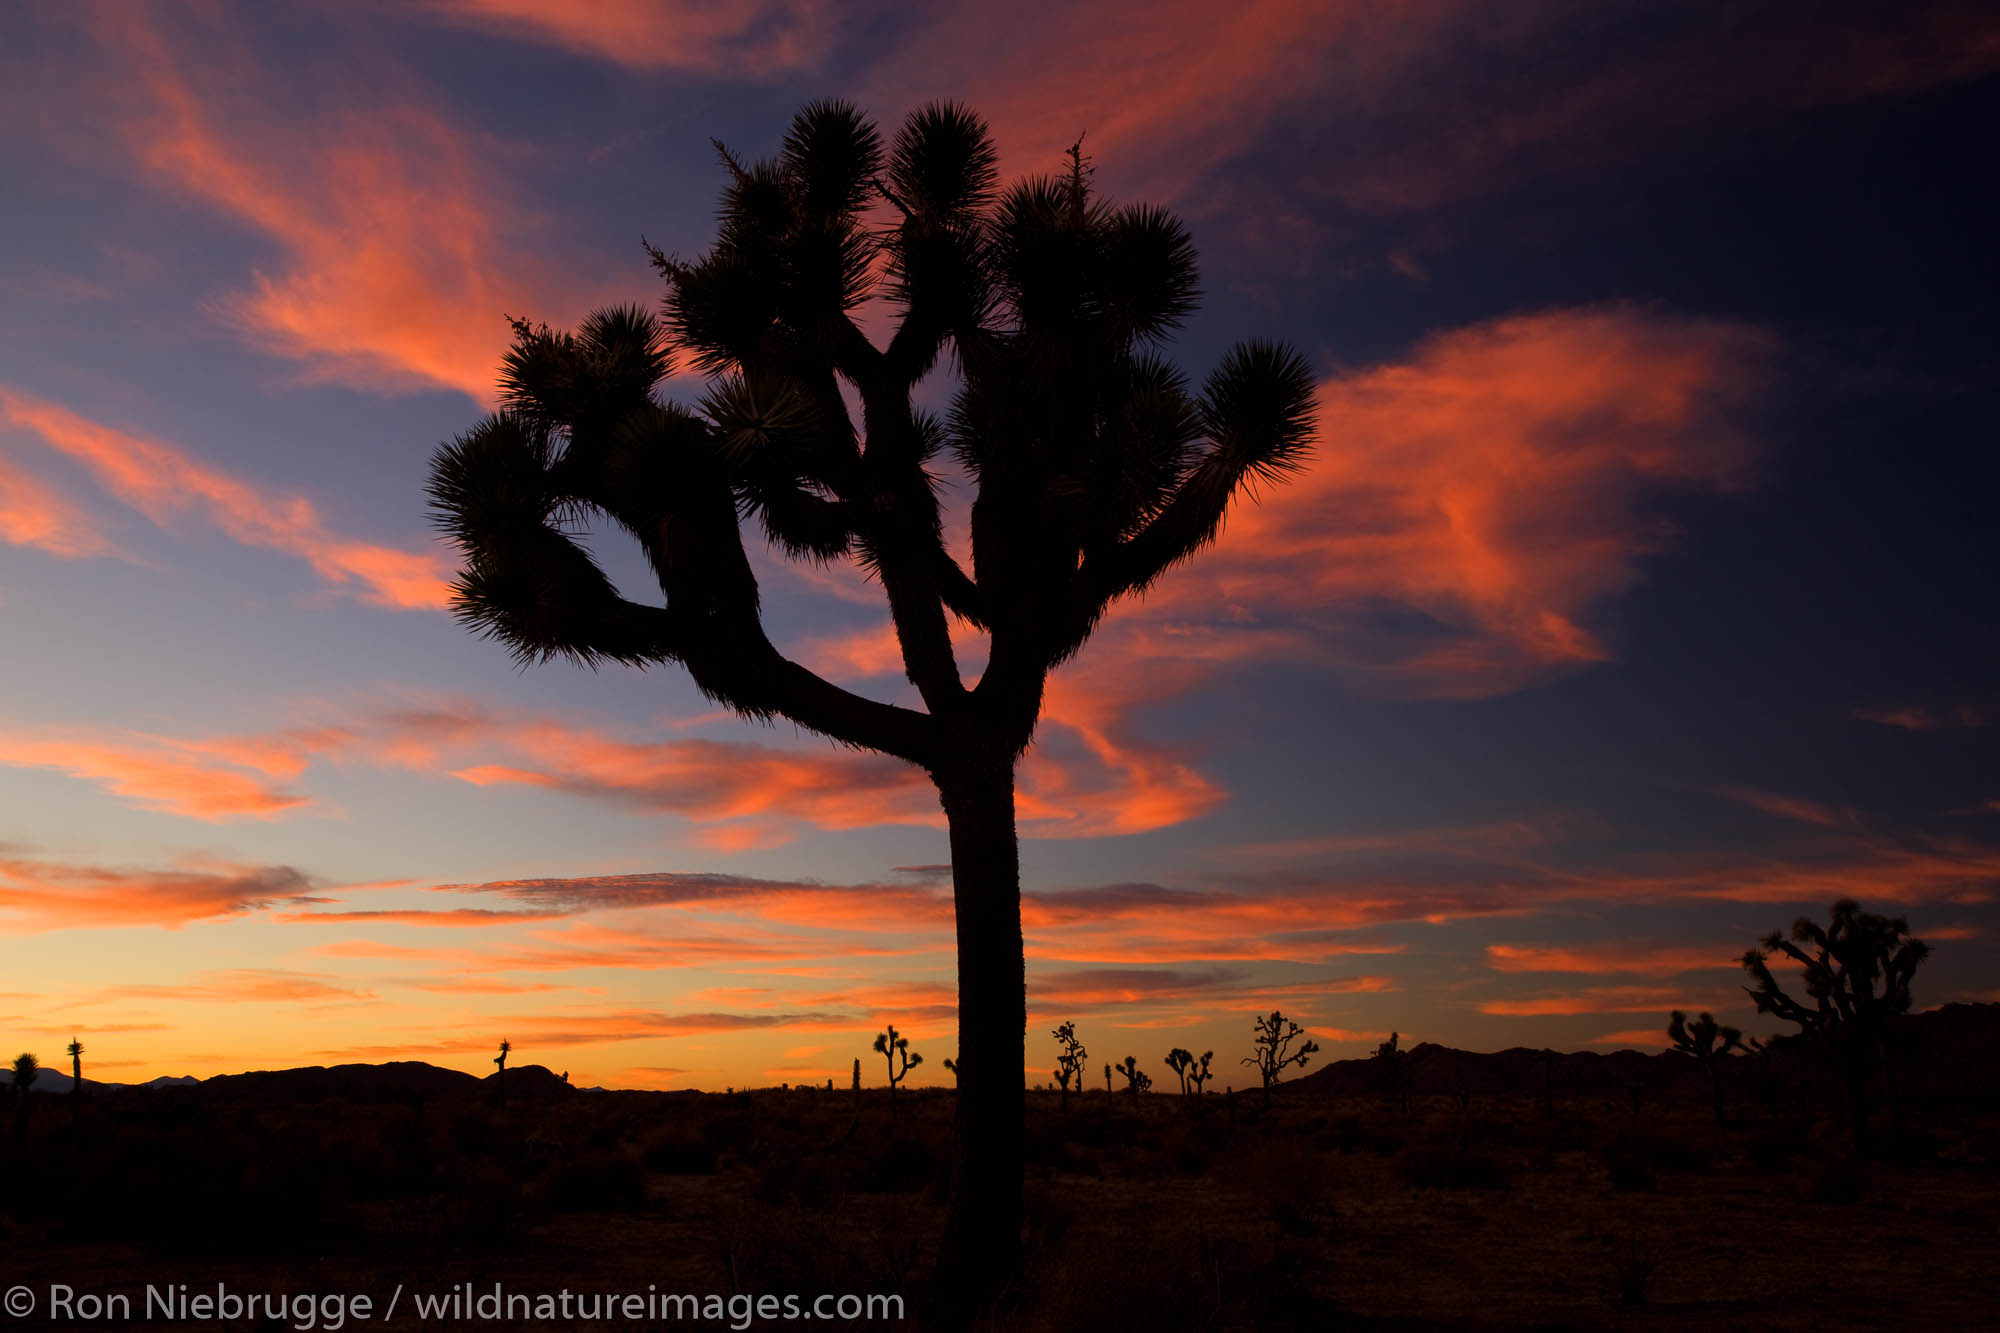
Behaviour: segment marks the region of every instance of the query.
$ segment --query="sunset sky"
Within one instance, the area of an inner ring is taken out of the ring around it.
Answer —
[[[850,97],[889,128],[927,98],[960,98],[989,118],[1009,175],[1053,171],[1080,133],[1105,194],[1174,208],[1201,249],[1205,304],[1170,351],[1197,376],[1241,337],[1287,340],[1323,377],[1312,465],[1233,516],[1220,545],[1117,614],[1058,676],[1020,778],[1032,1081],[1047,1080],[1054,1023],[1075,1018],[1096,1062],[1208,1048],[1239,1087],[1254,1012],[1282,1006],[1339,1059],[1391,1032],[1473,1048],[1656,1046],[1669,1008],[1705,1008],[1755,1029],[1734,960],[1755,938],[1845,894],[1904,914],[1935,949],[1918,1003],[2000,998],[2000,620],[1996,620],[2000,236],[2000,17],[1979,3],[1602,6],[1593,0],[908,5],[791,0],[448,1],[0,6],[0,1040],[58,1066],[73,1032],[107,1081],[404,1057],[485,1073],[498,1040],[587,1086],[694,1087],[840,1080],[885,1021],[913,1034],[931,1082],[955,1047],[949,867],[937,800],[916,769],[717,713],[678,672],[517,666],[445,612],[452,563],[424,508],[430,452],[485,411],[511,315],[569,324],[598,304],[660,298],[640,240],[689,256],[708,245],[722,175],[709,139],[761,157],[810,98]],[[764,553],[766,619],[779,646],[856,690],[908,702],[879,590],[856,568],[805,569]],[[597,547],[638,596],[637,557],[606,534]]]

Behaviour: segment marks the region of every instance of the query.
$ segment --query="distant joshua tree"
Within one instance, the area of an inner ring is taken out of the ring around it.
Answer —
[[[947,1057],[942,1061],[942,1065],[953,1077],[955,1087],[959,1077],[959,1069],[955,1059]]]
[[[1400,1046],[1400,1032],[1392,1032],[1389,1039],[1378,1045],[1373,1057],[1379,1069],[1385,1099],[1391,1107],[1399,1106],[1402,1114],[1407,1116],[1409,1112],[1409,1093],[1408,1052]]]
[[[1277,1083],[1287,1067],[1294,1065],[1304,1068],[1311,1055],[1319,1051],[1318,1045],[1309,1038],[1294,1049],[1292,1043],[1304,1034],[1304,1029],[1286,1018],[1280,1011],[1275,1010],[1268,1016],[1255,1019],[1255,1053],[1240,1062],[1257,1070],[1262,1080],[1264,1106],[1269,1107],[1272,1086]]]
[[[1738,1028],[1718,1024],[1711,1013],[1704,1011],[1691,1022],[1683,1011],[1676,1010],[1671,1013],[1667,1033],[1673,1051],[1694,1059],[1710,1076],[1715,1119],[1718,1126],[1725,1123],[1721,1075],[1722,1062],[1731,1052],[1742,1049],[1742,1034]]]
[[[1888,1039],[1888,1022],[1911,1008],[1911,978],[1930,952],[1927,943],[1910,937],[1906,919],[1864,913],[1856,901],[1844,899],[1834,903],[1827,928],[1803,916],[1794,923],[1789,940],[1776,931],[1743,955],[1742,964],[1755,984],[1744,988],[1759,1011],[1798,1025],[1844,1084],[1855,1149],[1864,1152],[1869,1142],[1869,1079],[1877,1062],[1881,1062],[1893,1121],[1901,1121],[1893,1061]],[[1767,960],[1781,953],[1802,967],[1805,1002],[1792,998],[1773,975]]]
[[[1073,1021],[1065,1021],[1051,1032],[1061,1048],[1054,1074],[1059,1087],[1062,1112],[1066,1115],[1069,1091],[1073,1080],[1079,1095],[1083,1092],[1082,1081],[1088,1056],[1087,1049],[1079,1038]]]
[[[504,1037],[499,1047],[499,1053],[494,1059],[497,1071],[496,1078],[498,1102],[504,1107],[506,1101],[504,1076],[507,1058],[511,1051],[511,1043]]]
[[[15,1131],[18,1138],[25,1138],[31,1089],[38,1077],[40,1070],[39,1062],[33,1054],[24,1052],[15,1059],[12,1066],[12,1083],[15,1102]]]
[[[896,1111],[896,1089],[912,1068],[922,1063],[923,1056],[910,1052],[908,1037],[899,1036],[892,1023],[884,1033],[878,1033],[873,1046],[875,1051],[884,1055],[888,1074],[892,1119]]]
[[[85,1049],[82,1043],[73,1036],[66,1050],[72,1061],[72,1080],[71,1095],[75,1097],[81,1095],[83,1084],[81,1069],[81,1056]]]
[[[1113,1094],[1113,1085],[1112,1080],[1113,1066],[1108,1063],[1104,1066],[1104,1071],[1107,1093],[1107,1107],[1111,1106],[1111,1101]]]
[[[1170,1051],[1165,1058],[1168,1067],[1179,1076],[1184,1101],[1200,1096],[1202,1084],[1210,1077],[1210,1064],[1214,1052],[1206,1052],[1198,1058],[1186,1049],[1177,1047]]]
[[[1122,1065],[1116,1066],[1118,1072],[1125,1078],[1128,1089],[1136,1106],[1140,1094],[1152,1087],[1152,1081],[1149,1075],[1137,1066],[1136,1057],[1128,1055]]]

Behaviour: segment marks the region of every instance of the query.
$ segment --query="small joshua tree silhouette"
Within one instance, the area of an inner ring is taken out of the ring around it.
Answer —
[[[1927,943],[1910,937],[1907,919],[1864,913],[1857,902],[1845,898],[1833,904],[1827,928],[1803,916],[1795,921],[1789,940],[1775,931],[1743,955],[1742,964],[1755,984],[1744,988],[1759,1011],[1797,1024],[1845,1084],[1855,1151],[1866,1150],[1869,1136],[1869,1077],[1878,1058],[1882,1062],[1893,1121],[1900,1121],[1892,1057],[1888,1043],[1888,1021],[1910,1009],[1912,976],[1930,952]],[[1792,998],[1774,977],[1766,960],[1781,953],[1801,966],[1807,1003]]]
[[[1187,1068],[1194,1062],[1194,1056],[1184,1048],[1175,1047],[1167,1053],[1163,1061],[1179,1078],[1184,1101],[1188,1094]]]
[[[71,1093],[73,1097],[81,1094],[83,1084],[80,1058],[85,1049],[82,1043],[73,1036],[66,1050],[72,1061],[72,1082]]]
[[[1379,1067],[1385,1100],[1392,1107],[1400,1106],[1401,1112],[1407,1116],[1409,1108],[1408,1079],[1408,1052],[1400,1046],[1400,1032],[1393,1032],[1388,1040],[1378,1045],[1373,1058]]]
[[[942,1062],[942,1066],[953,1075],[954,1082],[955,1087],[959,1077],[959,1069],[955,1059],[947,1057]]]
[[[504,1037],[499,1047],[499,1053],[494,1059],[497,1072],[496,1076],[497,1096],[500,1104],[504,1107],[506,1101],[504,1076],[507,1058],[511,1051],[511,1043]]]
[[[1073,1080],[1080,1096],[1083,1090],[1082,1081],[1087,1061],[1087,1049],[1079,1038],[1073,1021],[1065,1021],[1051,1032],[1061,1046],[1054,1074],[1059,1087],[1062,1112],[1066,1114],[1069,1091]]]
[[[12,1083],[15,1102],[15,1131],[18,1138],[25,1138],[31,1089],[40,1072],[39,1062],[33,1054],[23,1052],[12,1063]]]
[[[1112,1078],[1113,1066],[1108,1063],[1104,1066],[1104,1071],[1107,1093],[1107,1107],[1111,1105],[1113,1090]]]
[[[1179,1076],[1184,1101],[1200,1096],[1202,1085],[1210,1076],[1209,1066],[1214,1052],[1206,1052],[1198,1058],[1186,1049],[1177,1047],[1171,1050],[1165,1058],[1166,1065]]]
[[[892,1119],[896,1110],[896,1089],[912,1068],[922,1063],[923,1057],[909,1051],[909,1038],[898,1035],[892,1023],[884,1033],[878,1033],[872,1049],[885,1056],[889,1082]]]
[[[1271,1089],[1288,1066],[1295,1065],[1303,1069],[1310,1057],[1320,1049],[1309,1037],[1294,1050],[1292,1043],[1304,1034],[1304,1028],[1286,1018],[1280,1011],[1275,1010],[1268,1016],[1255,1019],[1255,1053],[1240,1062],[1257,1070],[1262,1080],[1264,1106],[1269,1107]]]
[[[1204,1085],[1212,1075],[1211,1066],[1213,1051],[1203,1052],[1196,1063],[1189,1066],[1186,1072],[1186,1077],[1195,1099],[1202,1097]]]
[[[1128,1089],[1136,1106],[1140,1094],[1151,1087],[1152,1081],[1149,1075],[1137,1067],[1136,1057],[1128,1055],[1122,1065],[1116,1066],[1117,1070],[1126,1080]]]
[[[1674,1010],[1666,1030],[1673,1051],[1694,1059],[1710,1076],[1715,1119],[1718,1126],[1725,1123],[1721,1076],[1722,1060],[1733,1051],[1741,1049],[1741,1031],[1733,1026],[1718,1025],[1712,1014],[1705,1011],[1691,1022],[1684,1011]]]

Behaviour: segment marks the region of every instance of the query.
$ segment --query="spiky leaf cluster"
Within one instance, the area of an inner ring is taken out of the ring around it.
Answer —
[[[1299,465],[1311,433],[1312,375],[1294,354],[1260,343],[1236,348],[1198,389],[1156,349],[1195,307],[1195,256],[1186,228],[1163,210],[1100,199],[1079,148],[1065,172],[1000,189],[992,140],[976,114],[946,103],[916,111],[888,143],[854,107],[826,101],[801,110],[775,157],[747,162],[719,144],[725,179],[713,246],[690,260],[652,251],[668,289],[661,314],[614,306],[568,332],[520,320],[502,371],[499,411],[438,451],[429,488],[439,523],[465,556],[455,595],[458,615],[526,660],[682,664],[705,693],[748,717],[783,716],[839,741],[904,757],[935,770],[970,721],[986,746],[1017,754],[1031,740],[1047,672],[1077,649],[1112,601],[1134,594],[1213,539],[1238,492]],[[839,689],[779,654],[766,637],[742,525],[749,519],[781,553],[811,561],[853,557],[880,579],[922,712],[876,704]],[[649,562],[662,599],[628,600],[595,561],[585,536],[599,522],[629,533]],[[974,487],[970,570],[946,549],[940,520],[941,453],[958,458]],[[974,691],[962,685],[948,633],[953,615],[992,632],[990,663]],[[960,387],[941,420],[913,406],[916,384],[944,360],[956,369]],[[678,365],[707,377],[691,406],[667,402],[662,389]],[[864,307],[879,298],[887,332],[873,341],[860,326],[884,323]]]
[[[1843,899],[1833,905],[1827,927],[1803,916],[1795,922],[1789,939],[1776,931],[1743,955],[1742,964],[1754,983],[1744,989],[1759,1011],[1798,1025],[1826,1051],[1873,1046],[1890,1018],[1909,1011],[1913,975],[1930,953],[1926,942],[1910,937],[1907,919],[1864,912],[1856,901]],[[1787,957],[1799,967],[1804,999],[1791,996],[1773,973],[1768,962],[1775,956]]]

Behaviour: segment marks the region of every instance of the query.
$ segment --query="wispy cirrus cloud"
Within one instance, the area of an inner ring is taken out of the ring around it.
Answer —
[[[1671,976],[1695,971],[1735,969],[1740,965],[1741,949],[1602,943],[1576,946],[1554,945],[1492,944],[1486,947],[1487,967],[1503,973],[1561,973],[1599,975],[1621,974]]]
[[[722,5],[708,0],[601,0],[579,5],[554,5],[535,0],[420,0],[405,15],[543,44],[643,70],[666,69],[760,77],[819,64],[844,16],[843,9],[822,0],[747,0]]]
[[[195,864],[162,868],[122,868],[40,859],[0,844],[0,918],[0,929],[14,934],[78,928],[147,925],[176,928],[199,922],[229,919],[278,907],[326,901],[308,876],[292,867]]]
[[[306,973],[269,969],[234,969],[202,974],[186,982],[166,984],[125,984],[105,993],[107,999],[137,998],[158,1001],[231,1004],[238,1003],[268,1003],[299,1004],[371,1002],[376,998],[372,992],[353,985],[345,978],[325,973]]]
[[[42,444],[81,463],[105,490],[164,528],[190,513],[242,545],[301,558],[327,585],[356,591],[365,602],[397,609],[440,609],[448,604],[450,564],[441,554],[406,550],[347,537],[332,530],[309,499],[301,495],[278,495],[242,480],[162,441],[101,425],[57,404],[0,384],[0,421],[32,434]]]
[[[25,471],[4,455],[0,455],[0,542],[15,546],[36,548],[60,557],[77,558],[111,554],[115,548],[101,530],[96,519],[49,484]]]
[[[1910,704],[1858,710],[1854,713],[1855,718],[1909,731],[1926,732],[1981,728],[1992,724],[2000,712],[1985,704],[1971,701],[1940,705]]]
[[[48,770],[95,784],[138,807],[208,822],[241,817],[272,818],[308,805],[309,798],[278,785],[274,778],[294,775],[297,771],[275,773],[254,754],[237,753],[210,743],[130,733],[73,733],[30,729],[0,731],[0,765]]]
[[[105,57],[100,101],[112,107],[112,133],[153,182],[207,204],[261,236],[276,251],[277,263],[251,272],[249,286],[216,297],[212,309],[257,347],[302,366],[308,377],[390,392],[444,386],[488,402],[508,339],[507,315],[533,312],[568,318],[581,311],[579,274],[558,272],[503,221],[535,214],[512,206],[492,139],[465,129],[376,51],[354,51],[338,67],[288,58],[281,67],[249,43],[249,32],[184,14],[173,24],[122,11],[94,25]],[[297,88],[356,78],[356,67],[368,69],[373,95],[367,99],[319,98],[317,112],[297,108]]]
[[[1334,377],[1319,390],[1319,443],[1309,467],[1293,482],[1236,511],[1215,550],[1166,580],[1135,616],[1150,645],[1166,650],[1165,633],[1244,656],[1311,656],[1367,693],[1474,698],[1503,693],[1610,657],[1613,649],[1588,625],[1588,613],[1638,580],[1644,560],[1670,550],[1676,533],[1658,507],[1668,497],[1743,490],[1755,477],[1761,446],[1748,421],[1763,393],[1776,347],[1767,335],[1743,325],[1670,316],[1634,306],[1606,306],[1510,317],[1431,336],[1404,360]]]

